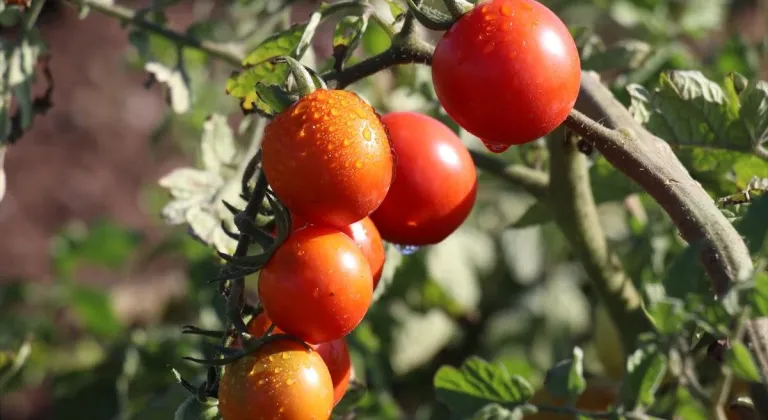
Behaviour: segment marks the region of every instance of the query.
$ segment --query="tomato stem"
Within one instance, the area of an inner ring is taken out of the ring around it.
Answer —
[[[446,7],[451,14],[455,18],[453,19],[458,19],[462,16],[469,11],[474,8],[473,4],[465,0],[443,0]]]
[[[280,56],[271,60],[274,64],[281,63],[285,63],[288,65],[298,87],[300,97],[306,96],[313,92],[318,88],[316,84],[319,84],[322,89],[327,88],[321,77],[313,77],[313,71],[304,66],[295,59],[288,56]]]

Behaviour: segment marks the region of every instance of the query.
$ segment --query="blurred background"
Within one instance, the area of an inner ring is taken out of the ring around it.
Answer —
[[[237,101],[225,94],[224,84],[233,67],[189,48],[182,54],[190,103],[183,113],[175,112],[167,99],[181,88],[152,82],[144,66],[149,60],[174,67],[179,59],[175,46],[159,37],[131,32],[116,20],[92,11],[83,21],[65,1],[48,0],[38,22],[54,78],[53,107],[6,153],[7,192],[0,204],[0,420],[93,419],[169,419],[186,394],[173,377],[172,367],[194,382],[206,371],[180,357],[202,355],[201,339],[181,335],[181,325],[192,324],[205,328],[220,327],[222,301],[208,281],[217,274],[217,261],[210,248],[189,236],[187,226],[168,226],[161,215],[170,197],[157,181],[176,167],[199,166],[201,140],[212,112],[226,117],[237,145],[246,142],[237,130],[242,117]],[[383,293],[365,321],[350,338],[357,376],[369,386],[371,397],[363,399],[362,418],[445,418],[432,393],[432,378],[439,365],[458,364],[473,353],[501,363],[538,385],[553,362],[569,355],[574,343],[587,350],[587,369],[599,374],[603,368],[592,348],[595,298],[563,237],[531,197],[482,174],[477,206],[465,226],[440,245],[405,256],[389,247]],[[765,33],[768,4],[757,0],[554,0],[544,2],[578,30],[580,45],[595,54],[584,63],[601,71],[620,97],[627,83],[653,84],[663,69],[696,67],[718,81],[731,69],[750,77],[766,77]],[[305,20],[316,5],[310,1],[177,1],[119,1],[125,7],[148,10],[148,19],[200,37],[225,42],[237,39],[245,52],[285,23]],[[601,218],[612,246],[620,251],[634,279],[659,276],[682,245],[662,211],[645,197],[636,195],[619,174],[604,168],[599,185]],[[410,109],[430,113],[456,128],[436,105],[429,84],[429,68],[404,66],[353,86],[382,112]],[[309,60],[322,69],[329,55],[333,22],[322,25]],[[505,160],[542,167],[543,144],[537,143],[505,153]],[[365,35],[359,56],[373,55],[388,47],[386,32],[372,23]],[[607,58],[615,41],[641,39],[645,45]],[[737,193],[739,184],[718,185],[716,193]],[[469,147],[480,149],[478,140],[462,133]],[[387,3],[375,1],[382,14],[388,14]],[[13,29],[3,26],[3,37],[13,35]],[[439,34],[423,32],[433,41]]]

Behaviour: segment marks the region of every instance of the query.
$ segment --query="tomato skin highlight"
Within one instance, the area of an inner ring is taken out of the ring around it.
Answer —
[[[396,177],[384,202],[371,216],[383,239],[396,244],[421,246],[439,243],[456,230],[468,216],[475,202],[477,189],[477,173],[472,159],[467,149],[455,133],[441,122],[429,116],[412,112],[395,112],[384,115],[382,119],[390,134],[396,158]]]
[[[388,135],[376,111],[351,91],[318,89],[301,99],[279,114],[267,125],[262,143],[263,167],[268,180],[278,198],[295,214],[312,224],[341,228],[358,221],[372,213],[384,199],[392,181],[394,165]]]
[[[432,66],[433,83],[439,100],[450,117],[466,130],[481,139],[491,151],[499,153],[511,146],[531,142],[549,133],[562,123],[574,106],[579,91],[581,76],[581,65],[576,45],[565,24],[549,9],[535,0],[489,0],[481,3],[457,20],[436,45]]]
[[[219,385],[219,410],[224,420],[326,420],[330,417],[333,406],[333,387],[329,371],[318,353],[307,349],[301,344],[289,339],[282,339],[265,345],[257,351],[242,358],[226,366]]]
[[[334,407],[342,399],[348,388],[352,370],[351,361],[348,345],[344,337],[330,342],[315,345],[309,344],[321,357],[325,363],[329,371],[334,389]],[[261,337],[267,330],[272,322],[263,311],[251,320],[248,325],[248,332],[255,337]],[[273,329],[273,334],[283,334],[284,332],[277,327]]]
[[[337,229],[327,227],[307,226],[291,233],[275,252],[261,271],[258,284],[259,297],[267,316],[282,330],[311,344],[317,344],[332,341],[348,334],[361,322],[371,304],[373,289],[373,281],[369,265],[362,252],[351,238]]]
[[[378,285],[383,271],[383,267],[386,259],[386,254],[381,236],[376,226],[368,216],[361,220],[352,224],[338,229],[354,240],[368,261],[373,277],[374,290]],[[308,226],[307,222],[297,216],[292,215],[292,229],[295,230]]]

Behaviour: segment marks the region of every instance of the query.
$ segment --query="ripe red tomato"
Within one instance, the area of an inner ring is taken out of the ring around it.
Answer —
[[[439,100],[451,118],[469,132],[480,138],[491,151],[499,153],[514,145],[526,143],[546,135],[562,123],[574,106],[579,90],[581,76],[580,61],[576,45],[563,22],[549,9],[535,0],[489,0],[481,3],[457,20],[436,45],[432,65],[433,82]]]
[[[354,240],[365,256],[369,264],[373,278],[373,287],[376,288],[381,277],[386,257],[384,246],[378,229],[370,218],[366,218],[340,229],[341,231]],[[292,215],[292,228],[295,230],[307,226],[306,222],[297,216]]]
[[[256,352],[246,356],[226,366],[219,385],[219,410],[224,420],[270,420],[274,419],[293,420],[326,420],[330,417],[333,406],[333,387],[329,371],[319,354],[308,350],[302,344],[286,339],[266,344]]]
[[[325,363],[330,373],[332,382],[334,389],[334,407],[342,399],[348,388],[352,369],[350,355],[348,346],[344,337],[330,342],[314,345],[310,345],[321,357]],[[250,322],[248,326],[248,330],[251,335],[259,337],[263,335],[272,323],[265,313],[261,312],[258,316],[254,317]],[[277,327],[273,330],[273,334],[280,334],[284,332]]]
[[[306,96],[278,115],[267,125],[262,143],[264,172],[277,197],[295,214],[312,224],[341,228],[358,221],[372,213],[384,199],[392,181],[394,164],[387,133],[374,109],[359,98],[354,92],[319,89]]]
[[[336,229],[316,226],[308,226],[291,233],[275,252],[260,273],[258,284],[258,290],[262,306],[269,318],[284,331],[312,344],[327,342],[343,337],[354,329],[362,320],[371,304],[373,289],[372,275],[367,260],[355,242],[345,234]]]
[[[395,112],[383,116],[382,120],[389,131],[396,159],[396,177],[384,202],[371,216],[383,239],[400,245],[426,245],[438,243],[455,231],[467,217],[476,199],[477,173],[469,152],[455,133],[441,122],[426,115],[410,112]]]

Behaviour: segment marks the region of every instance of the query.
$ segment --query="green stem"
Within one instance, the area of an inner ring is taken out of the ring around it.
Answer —
[[[575,144],[569,139],[563,142],[563,130],[558,130],[549,136],[548,145],[550,157],[550,207],[559,226],[570,243],[573,251],[579,258],[594,287],[615,323],[622,326],[621,337],[625,351],[632,351],[635,347],[635,341],[639,333],[651,330],[652,326],[641,308],[641,296],[625,272],[617,255],[610,252],[599,219],[591,187],[587,157],[578,151]]]
[[[164,37],[182,46],[196,49],[206,53],[211,56],[222,60],[236,66],[240,66],[243,58],[239,54],[220,44],[205,40],[200,40],[190,35],[179,33],[147,20],[133,10],[128,8],[113,4],[108,4],[102,1],[96,0],[64,0],[74,7],[79,8],[80,4],[107,16],[113,17],[133,26],[156,34]]]
[[[23,28],[26,33],[32,30],[45,4],[46,0],[33,0],[25,21]]]

